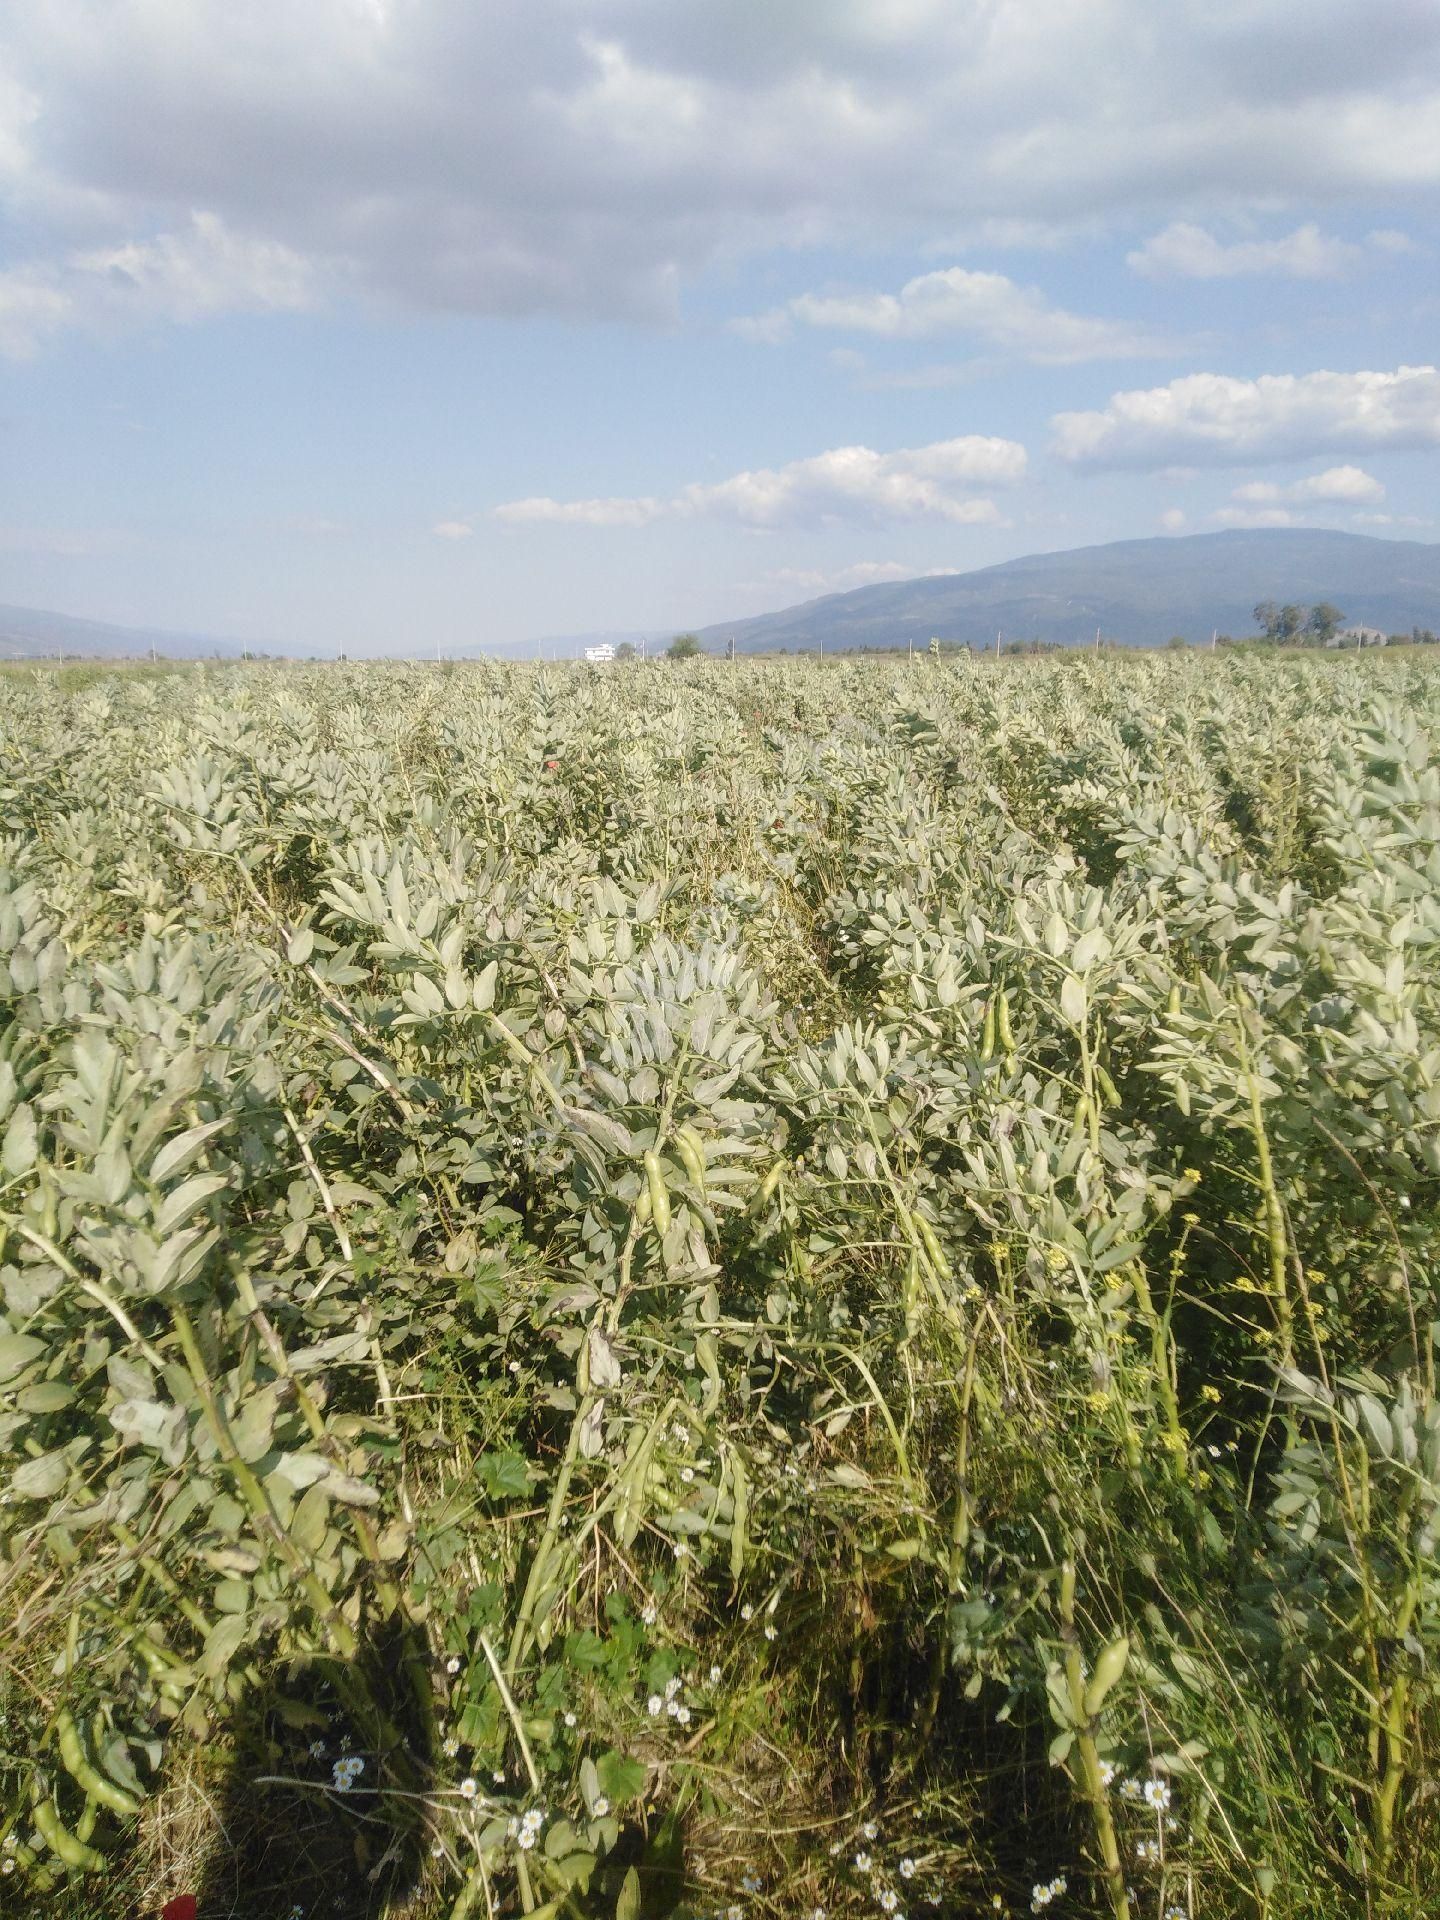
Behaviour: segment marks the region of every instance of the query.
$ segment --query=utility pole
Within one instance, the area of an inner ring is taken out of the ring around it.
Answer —
[[[1101,634],[1101,628],[1097,625],[1095,640],[1095,649],[1098,654],[1100,646]]]
[[[732,632],[729,641],[729,656],[732,666],[737,665],[736,645],[735,638]]]

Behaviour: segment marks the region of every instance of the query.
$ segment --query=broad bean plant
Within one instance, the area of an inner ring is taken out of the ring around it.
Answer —
[[[125,1912],[202,1885],[201,1913],[560,1917],[1002,1914],[1384,1920],[1440,1907],[1440,1300],[1440,674],[1411,651],[1380,658],[1127,657],[627,663],[609,667],[249,665],[0,682],[0,1766],[0,1900],[77,1915]]]

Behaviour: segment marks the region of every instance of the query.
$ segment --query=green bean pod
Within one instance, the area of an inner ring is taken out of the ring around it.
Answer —
[[[952,1268],[929,1221],[917,1211],[913,1217],[933,1269],[940,1278],[948,1280],[952,1277]]]
[[[658,1156],[654,1150],[646,1150],[643,1158],[652,1215],[658,1237],[663,1239],[671,1224],[671,1207]]]
[[[760,1183],[755,1196],[755,1205],[760,1206],[767,1204],[774,1194],[779,1185],[785,1169],[785,1163],[782,1159],[776,1161],[769,1169]]]
[[[685,1125],[676,1130],[674,1138],[677,1150],[696,1188],[703,1193],[705,1186],[706,1164],[703,1145],[698,1135],[692,1127]]]
[[[105,1861],[103,1854],[80,1840],[64,1826],[54,1802],[42,1799],[33,1809],[34,1824],[42,1839],[64,1866],[80,1872],[95,1872],[103,1868]]]
[[[55,1726],[60,1757],[68,1772],[88,1798],[122,1816],[132,1816],[140,1812],[140,1802],[101,1773],[93,1764],[86,1753],[78,1730],[68,1709],[62,1708],[56,1717]]]

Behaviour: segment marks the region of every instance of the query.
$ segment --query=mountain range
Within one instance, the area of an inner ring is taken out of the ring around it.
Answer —
[[[238,642],[213,637],[100,622],[36,609],[0,604],[0,660],[51,659],[59,657],[123,659],[139,659],[153,653],[168,658],[237,657],[243,649]]]
[[[1403,634],[1418,626],[1440,631],[1440,545],[1317,529],[1259,529],[1142,539],[1018,558],[987,568],[862,587],[765,614],[707,626],[698,635],[708,650],[752,652],[924,647],[932,637],[986,648],[1002,641],[1083,644],[1096,637],[1126,645],[1162,645],[1175,634],[1200,643],[1217,631],[1239,638],[1255,633],[1253,610],[1258,602],[1334,603],[1349,623]],[[111,624],[35,609],[0,604],[0,660],[75,658],[236,658],[245,643],[215,636]],[[509,657],[565,658],[600,640],[661,643],[670,633],[650,629],[547,636],[501,648]]]
[[[1002,640],[1074,644],[1103,639],[1128,645],[1163,644],[1175,634],[1199,643],[1218,631],[1237,638],[1255,635],[1254,606],[1263,600],[1310,605],[1327,600],[1341,609],[1345,623],[1375,627],[1388,633],[1440,627],[1440,545],[1316,529],[1260,529],[1150,538],[1023,557],[979,570],[861,587],[771,613],[708,626],[698,635],[708,650],[754,652],[925,646],[932,637],[984,647]]]

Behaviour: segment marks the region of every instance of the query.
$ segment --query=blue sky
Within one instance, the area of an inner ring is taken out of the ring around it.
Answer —
[[[358,652],[519,643],[541,633],[698,626],[861,584],[1095,541],[1239,525],[1327,525],[1394,538],[1435,540],[1440,491],[1440,9],[1426,0],[693,0],[550,0],[25,0],[0,16],[0,601],[301,648]]]

